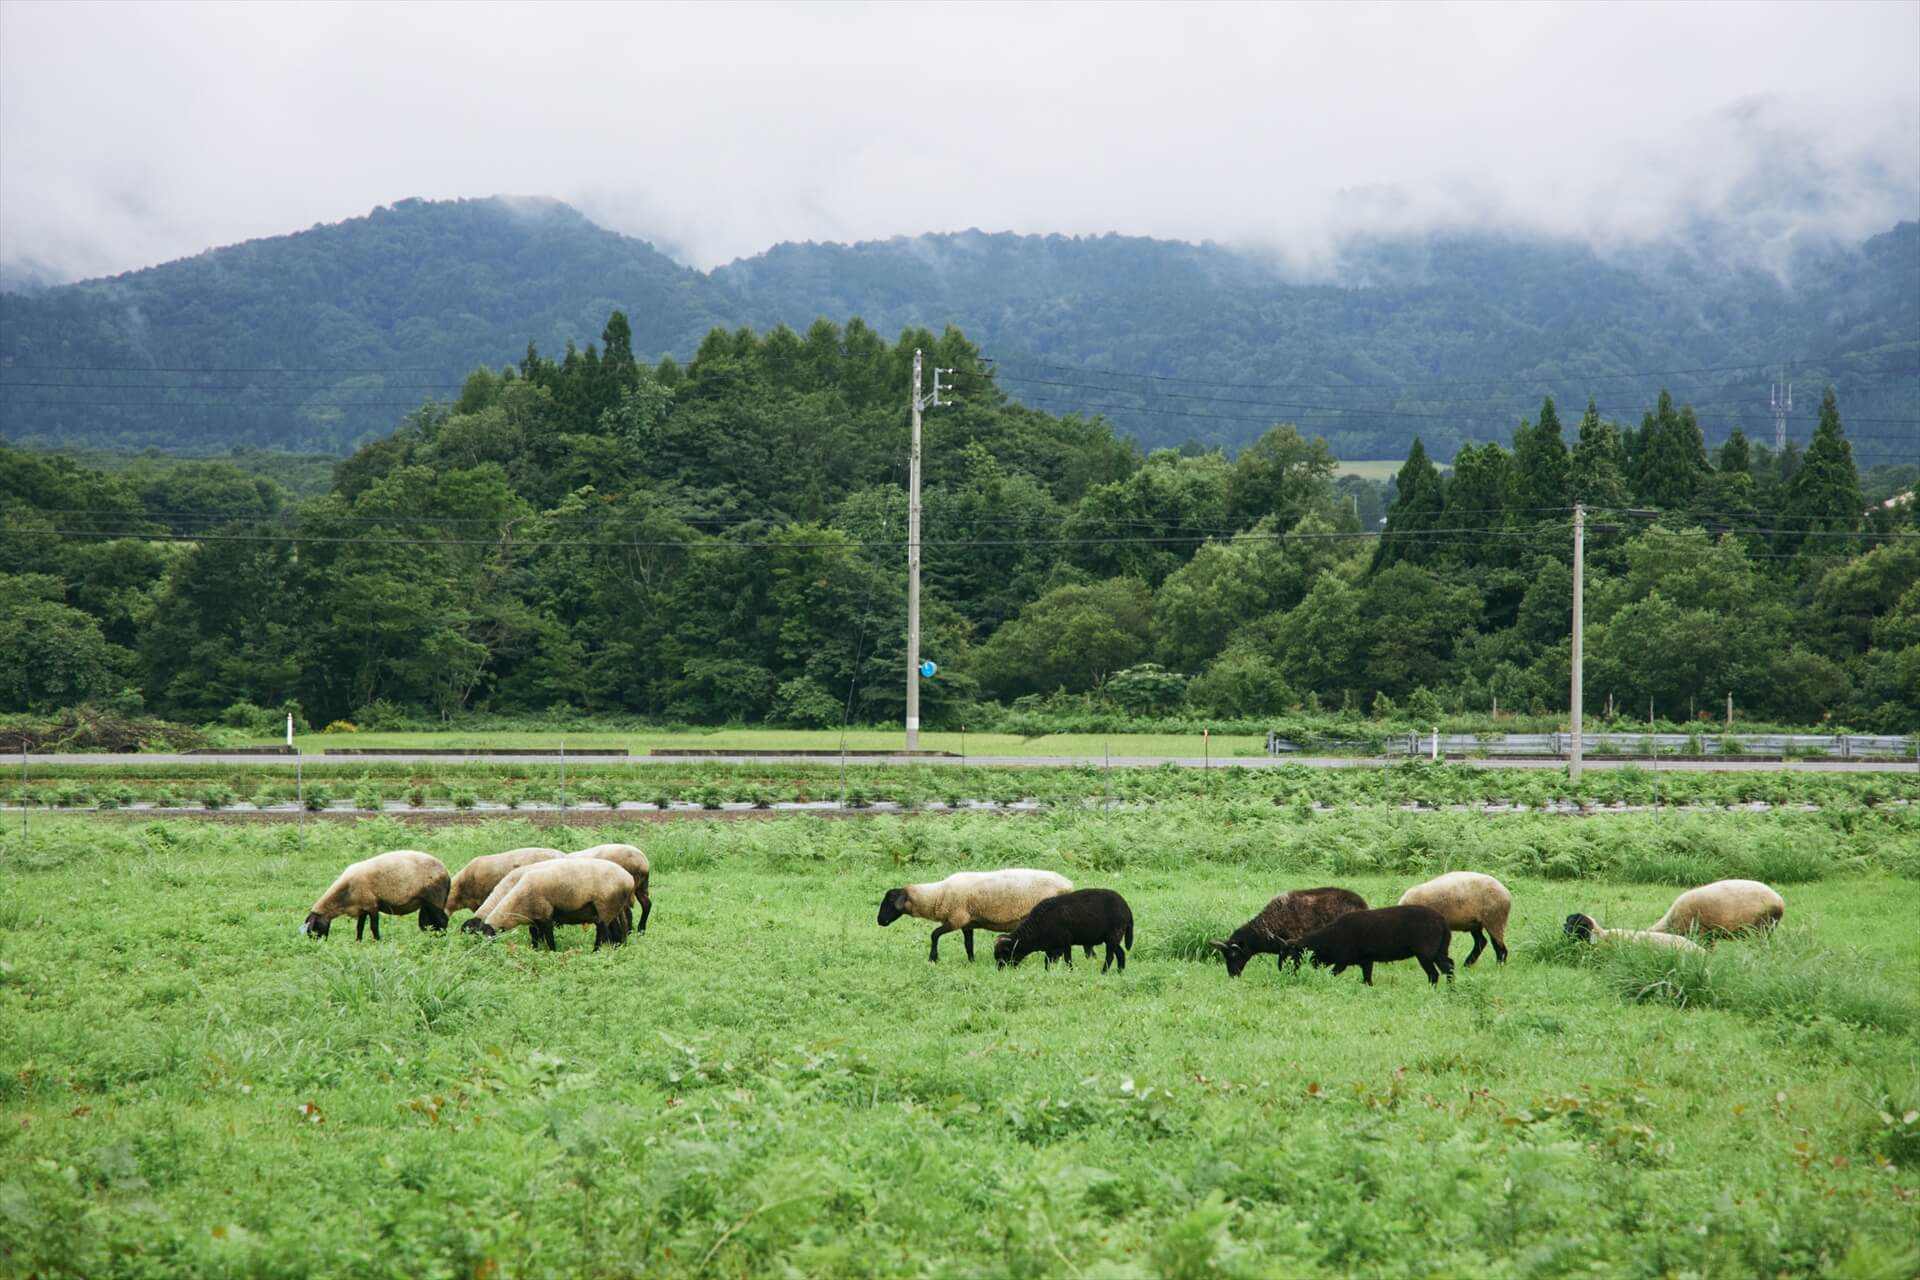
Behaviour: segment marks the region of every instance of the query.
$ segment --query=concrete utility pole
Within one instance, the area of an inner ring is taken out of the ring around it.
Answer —
[[[1771,407],[1775,422],[1775,434],[1774,449],[1776,454],[1784,453],[1787,437],[1787,419],[1792,409],[1792,383],[1786,380],[1786,373],[1783,367],[1780,380],[1771,386]]]
[[[907,671],[905,721],[905,750],[916,751],[919,746],[921,512],[921,430],[923,409],[942,405],[940,375],[955,370],[934,368],[932,397],[922,398],[922,353],[917,348],[914,354],[911,397],[910,487],[908,521],[908,570]]]
[[[1569,781],[1578,782],[1582,775],[1583,717],[1583,577],[1585,510],[1583,504],[1576,504],[1574,511],[1573,538],[1571,669],[1570,710],[1572,740],[1569,759]]]

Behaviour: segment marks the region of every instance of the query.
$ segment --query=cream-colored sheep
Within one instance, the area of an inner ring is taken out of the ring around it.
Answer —
[[[506,891],[491,907],[469,919],[462,928],[489,936],[526,924],[536,949],[543,940],[550,950],[556,950],[555,926],[565,924],[592,924],[595,929],[595,951],[604,942],[622,945],[628,936],[627,922],[633,901],[633,880],[627,871],[612,862],[598,859],[563,858],[530,864],[510,874],[511,885],[501,882]]]
[[[1642,944],[1665,948],[1680,952],[1700,953],[1704,950],[1687,938],[1675,934],[1601,928],[1590,916],[1576,913],[1567,917],[1563,928],[1566,933],[1587,942],[1599,944]]]
[[[637,928],[642,932],[646,930],[651,908],[649,889],[650,863],[646,854],[635,846],[618,842],[593,846],[566,855],[575,858],[593,858],[611,862],[627,871],[633,880],[636,900],[640,907],[640,917]],[[629,915],[628,926],[630,931],[635,927]]]
[[[357,941],[371,920],[374,940],[379,940],[379,914],[405,915],[418,912],[420,929],[444,929],[449,921],[446,905],[451,881],[446,868],[438,859],[418,851],[398,850],[355,863],[346,868],[318,900],[302,924],[302,934],[323,938],[328,936],[333,917],[355,916]]]
[[[1468,967],[1475,963],[1490,939],[1498,962],[1505,963],[1508,953],[1503,937],[1512,905],[1511,893],[1499,880],[1481,873],[1458,871],[1442,875],[1408,890],[1399,901],[1399,905],[1421,905],[1435,910],[1445,918],[1451,931],[1469,933],[1474,945],[1463,963]]]
[[[542,847],[523,847],[496,854],[477,857],[469,862],[453,877],[447,904],[448,912],[478,908],[498,884],[509,872],[531,863],[565,856],[560,850]]]
[[[884,927],[906,914],[937,922],[930,944],[929,961],[937,961],[937,943],[944,934],[960,929],[969,961],[974,958],[973,935],[975,928],[1004,934],[1019,924],[1039,901],[1073,891],[1071,882],[1054,872],[1014,868],[987,872],[962,872],[937,882],[907,885],[887,891],[880,905],[877,922]]]
[[[1719,881],[1687,891],[1676,899],[1662,918],[1651,927],[1652,932],[1671,934],[1732,934],[1747,930],[1771,931],[1784,915],[1784,899],[1768,885],[1754,880],[1730,879]]]

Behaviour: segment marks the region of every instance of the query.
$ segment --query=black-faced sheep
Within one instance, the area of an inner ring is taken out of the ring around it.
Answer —
[[[968,960],[974,959],[973,935],[975,928],[1003,933],[1015,927],[1042,900],[1072,891],[1072,883],[1054,872],[1013,868],[987,872],[961,872],[937,882],[905,885],[888,891],[882,898],[877,923],[884,928],[902,916],[911,915],[938,923],[930,939],[929,961],[937,961],[937,941],[948,932],[961,930]]]
[[[1650,927],[1652,932],[1682,935],[1696,932],[1711,935],[1732,934],[1748,930],[1771,931],[1784,915],[1784,901],[1780,894],[1764,883],[1744,878],[1719,881],[1687,891],[1678,897],[1659,921]]]
[[[1210,945],[1223,954],[1229,977],[1237,977],[1251,958],[1259,954],[1282,955],[1288,946],[1341,915],[1369,907],[1362,895],[1334,886],[1290,891],[1272,898],[1258,915],[1237,929],[1227,940],[1210,940]],[[1294,961],[1297,968],[1300,959],[1295,953]]]
[[[418,913],[419,928],[443,930],[450,920],[446,907],[451,880],[446,868],[438,859],[418,851],[398,850],[355,863],[346,868],[313,906],[302,925],[301,933],[320,938],[328,937],[331,919],[348,915],[356,918],[355,939],[361,939],[369,922],[376,942],[380,936],[378,919],[381,913],[399,915]]]
[[[477,909],[505,876],[521,866],[564,856],[560,850],[542,847],[523,847],[496,854],[474,858],[453,876],[446,906],[448,912]]]
[[[646,854],[631,844],[609,843],[594,846],[574,852],[566,856],[574,858],[592,858],[610,862],[621,867],[628,872],[634,883],[635,898],[641,908],[637,930],[645,933],[651,910],[651,901],[649,892],[650,862]],[[629,932],[635,928],[630,911],[628,922]]]
[[[1464,962],[1468,967],[1474,964],[1485,948],[1490,937],[1498,962],[1504,963],[1508,955],[1504,935],[1512,904],[1510,891],[1494,877],[1475,872],[1459,871],[1445,874],[1409,889],[1400,900],[1400,905],[1423,905],[1438,911],[1453,931],[1468,932],[1474,943]]]
[[[1364,984],[1371,985],[1374,964],[1416,958],[1434,985],[1443,972],[1452,981],[1455,967],[1448,954],[1451,931],[1444,917],[1428,906],[1406,905],[1347,913],[1305,937],[1289,949],[1289,954],[1305,952],[1316,967],[1331,965],[1335,976],[1354,964],[1361,968]]]
[[[1689,939],[1677,934],[1602,928],[1590,916],[1577,913],[1568,916],[1563,927],[1565,933],[1586,942],[1598,944],[1642,944],[1668,948],[1676,951],[1699,952],[1703,950]]]
[[[604,942],[622,945],[628,936],[627,924],[633,900],[633,879],[622,867],[605,860],[564,858],[531,864],[512,873],[499,900],[467,921],[462,928],[488,937],[527,924],[535,949],[544,941],[549,950],[557,949],[555,926],[566,924],[592,924],[595,929],[595,951]]]
[[[1104,943],[1106,950],[1101,972],[1105,973],[1117,960],[1121,973],[1126,968],[1126,952],[1133,944],[1133,917],[1129,906],[1119,893],[1106,889],[1083,889],[1051,897],[1039,902],[1013,930],[996,939],[993,952],[998,965],[1018,965],[1027,954],[1044,953],[1048,968],[1057,957],[1072,968],[1071,953],[1075,946],[1085,947],[1090,958],[1093,945]]]

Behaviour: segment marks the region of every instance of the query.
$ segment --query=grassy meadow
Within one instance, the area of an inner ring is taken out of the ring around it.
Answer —
[[[544,836],[524,820],[420,832],[389,819],[277,829],[50,817],[0,837],[0,1274],[28,1276],[1758,1276],[1911,1277],[1920,1254],[1920,830],[1904,812],[1628,815],[1594,819],[1307,812],[1203,798],[1136,811],[673,823],[570,832],[572,842],[633,838],[654,856],[653,926],[625,948],[591,952],[587,930],[562,930],[562,956],[389,919],[381,943],[297,938],[301,916],[344,863],[393,847],[425,848],[450,865]],[[1284,888],[1337,881],[1383,904],[1423,877],[1460,865],[1499,873],[1516,895],[1507,966],[1487,957],[1435,991],[1410,961],[1377,970],[1375,983],[1258,963],[1231,981],[1207,947]],[[967,962],[956,934],[926,963],[927,922],[874,923],[883,890],[965,867],[1044,866],[1127,895],[1138,926],[1126,974]],[[1777,936],[1721,943],[1704,961],[1581,947],[1558,932],[1568,911],[1643,928],[1683,886],[1736,873],[1770,879],[1789,902]]]
[[[507,750],[629,751],[640,756],[656,750],[692,750],[748,754],[796,751],[840,751],[844,738],[839,729],[682,728],[652,730],[563,732],[536,730],[371,731],[295,734],[295,745],[306,754],[358,748],[442,750],[478,749]],[[1265,755],[1265,737],[1257,734],[1213,734],[1210,749],[1199,733],[1050,734],[1040,736],[923,730],[919,750],[974,756],[1074,756],[1099,759],[1109,752],[1114,756],[1202,756],[1207,750],[1220,757]],[[848,752],[896,752],[904,749],[903,731],[855,728],[845,732],[844,745]],[[256,740],[259,745],[270,745],[283,740],[270,735]]]

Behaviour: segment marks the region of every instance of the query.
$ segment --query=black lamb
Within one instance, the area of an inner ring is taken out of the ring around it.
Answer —
[[[1278,954],[1282,968],[1291,944],[1347,913],[1367,910],[1365,898],[1350,890],[1334,886],[1289,891],[1272,898],[1261,912],[1224,940],[1209,940],[1210,945],[1223,953],[1229,977],[1237,977],[1251,958],[1259,954]],[[1292,953],[1296,970],[1301,962],[1298,952]]]
[[[1455,966],[1448,955],[1451,931],[1444,916],[1427,906],[1407,905],[1351,912],[1300,939],[1286,950],[1285,955],[1309,954],[1315,967],[1331,965],[1336,976],[1353,964],[1360,967],[1365,985],[1372,985],[1373,965],[1412,958],[1417,959],[1433,985],[1444,972],[1452,983]]]
[[[998,965],[1018,965],[1024,956],[1037,952],[1044,954],[1048,968],[1055,959],[1062,959],[1072,968],[1071,951],[1074,946],[1086,946],[1090,958],[1093,944],[1104,943],[1106,950],[1102,973],[1116,962],[1123,973],[1126,966],[1126,952],[1133,944],[1133,920],[1130,908],[1120,893],[1106,889],[1083,889],[1045,899],[1034,906],[1030,913],[1010,932],[996,939],[994,951]]]

